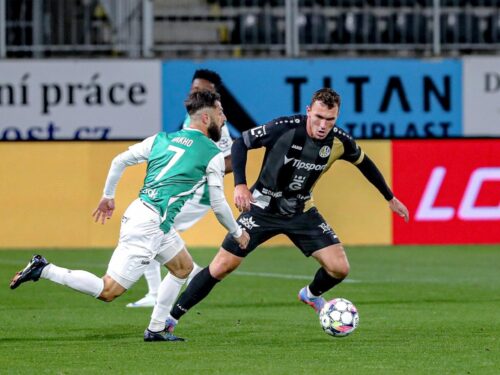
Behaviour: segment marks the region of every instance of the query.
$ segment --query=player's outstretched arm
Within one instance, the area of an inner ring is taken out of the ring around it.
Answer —
[[[401,217],[407,222],[409,221],[409,212],[406,206],[400,201],[395,197],[393,197],[389,202],[389,206],[392,211]]]
[[[137,144],[133,145],[126,151],[116,156],[111,163],[104,188],[103,195],[97,207],[94,211],[92,215],[95,221],[104,224],[106,220],[111,218],[115,208],[114,198],[117,185],[125,169],[129,166],[138,164],[147,161],[156,135],[154,135]]]
[[[115,203],[113,198],[110,198],[102,197],[97,207],[93,213],[92,215],[94,218],[95,222],[97,222],[101,221],[102,224],[105,224],[106,220],[111,218],[115,208]]]

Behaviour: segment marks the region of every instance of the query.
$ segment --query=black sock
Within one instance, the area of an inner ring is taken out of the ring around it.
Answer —
[[[194,306],[206,297],[216,284],[221,281],[211,276],[208,267],[206,267],[193,278],[185,291],[181,295],[169,314],[175,319],[180,319],[190,308]]]
[[[338,279],[333,277],[329,275],[322,266],[317,272],[313,280],[309,285],[309,289],[312,294],[316,296],[319,296],[326,292],[344,280],[342,279]]]

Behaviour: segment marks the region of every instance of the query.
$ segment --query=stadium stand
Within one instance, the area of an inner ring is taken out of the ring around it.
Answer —
[[[77,54],[82,56],[171,57],[206,57],[257,56],[264,51],[267,56],[281,56],[286,53],[287,33],[287,20],[294,16],[301,56],[316,55],[335,55],[348,51],[360,55],[389,52],[402,55],[427,56],[436,54],[434,31],[438,32],[439,52],[445,55],[454,55],[465,52],[490,53],[500,50],[500,0],[441,0],[436,8],[433,0],[156,0],[82,0],[67,2],[60,0],[2,0],[6,8],[4,23],[0,22],[5,29],[4,54],[8,57],[54,57]],[[287,1],[296,2],[297,8],[287,7]]]

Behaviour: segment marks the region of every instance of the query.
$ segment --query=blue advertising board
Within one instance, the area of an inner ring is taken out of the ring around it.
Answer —
[[[185,115],[183,102],[188,92],[193,73],[197,69],[212,69],[220,74],[227,90],[235,100],[246,112],[257,126],[277,117],[299,113],[304,113],[314,91],[325,86],[331,87],[341,94],[342,102],[338,124],[357,138],[401,138],[436,137],[441,138],[462,136],[462,62],[457,59],[431,60],[403,59],[336,59],[284,60],[206,60],[202,61],[180,60],[163,62],[163,124],[166,131],[177,130]]]

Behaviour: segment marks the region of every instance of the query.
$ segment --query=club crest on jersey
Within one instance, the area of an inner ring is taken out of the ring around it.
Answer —
[[[329,156],[331,152],[331,148],[328,146],[324,146],[320,149],[319,154],[319,156],[323,158],[325,158]]]
[[[221,139],[217,142],[219,149],[224,150],[228,148],[230,141],[229,137],[221,137]]]
[[[250,134],[258,138],[263,136],[267,133],[266,132],[265,126],[259,126],[261,127],[257,127],[250,130]]]
[[[250,230],[254,227],[261,227],[254,221],[253,217],[249,216],[251,217],[245,217],[238,219],[239,223],[249,230]]]

